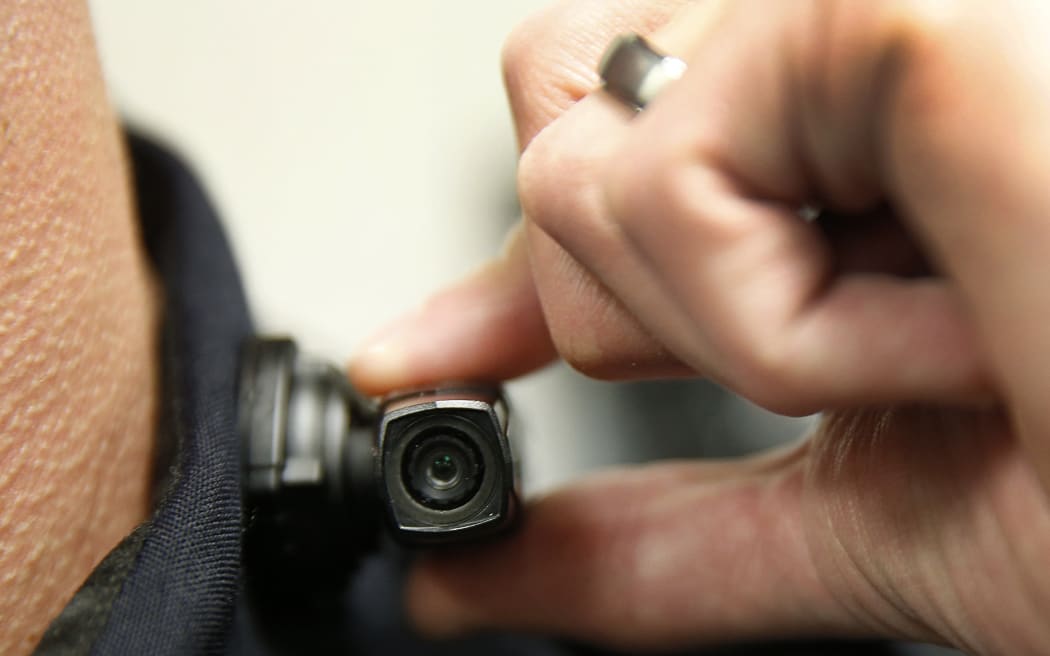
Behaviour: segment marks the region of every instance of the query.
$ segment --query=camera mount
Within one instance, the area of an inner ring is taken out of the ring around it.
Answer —
[[[380,524],[373,469],[375,404],[352,389],[342,372],[325,362],[303,355],[291,339],[254,337],[243,345],[239,386],[239,429],[242,451],[242,482],[246,524],[245,539],[246,564],[253,580],[265,578],[267,587],[307,589],[323,593],[329,588],[340,589],[361,556],[374,548]]]
[[[341,589],[359,559],[375,548],[384,522],[397,542],[415,546],[464,542],[496,534],[510,526],[518,508],[517,474],[508,433],[509,415],[503,395],[497,386],[472,384],[402,392],[376,402],[358,393],[337,367],[302,354],[290,338],[252,337],[243,347],[239,386],[239,431],[242,449],[242,483],[246,522],[245,555],[249,584],[283,596],[289,593],[329,596]]]

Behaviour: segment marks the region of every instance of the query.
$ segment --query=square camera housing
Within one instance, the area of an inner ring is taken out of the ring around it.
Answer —
[[[516,462],[513,456],[508,432],[509,414],[506,402],[499,388],[490,386],[453,386],[391,395],[381,403],[377,440],[377,462],[378,488],[386,503],[388,517],[396,539],[406,544],[430,544],[471,540],[498,532],[512,524],[518,503]]]

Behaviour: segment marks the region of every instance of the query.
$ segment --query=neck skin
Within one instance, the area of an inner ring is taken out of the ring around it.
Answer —
[[[0,619],[0,654],[27,654],[93,568],[148,512],[148,489],[157,389],[154,339],[158,303],[139,244],[126,163],[117,122],[105,94],[86,5],[75,2],[0,2],[0,199]]]

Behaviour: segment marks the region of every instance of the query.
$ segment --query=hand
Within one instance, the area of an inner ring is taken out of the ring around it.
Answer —
[[[519,181],[526,220],[501,259],[439,296],[362,355],[351,370],[359,384],[372,391],[445,378],[504,377],[526,372],[558,354],[588,373],[615,378],[693,374],[710,376],[765,406],[788,413],[827,409],[821,428],[801,447],[740,462],[667,464],[605,475],[542,498],[530,508],[522,533],[508,542],[429,561],[410,585],[410,606],[420,627],[441,635],[490,626],[536,630],[631,646],[661,646],[792,635],[882,635],[948,642],[978,653],[1041,653],[1049,643],[1050,573],[1045,565],[1050,541],[1050,415],[1042,381],[1050,367],[1050,296],[1041,292],[1050,237],[1050,189],[1043,179],[1050,162],[1049,10],[1035,3],[705,1],[687,4],[671,19],[678,3],[578,1],[557,6],[519,29],[506,50],[507,82],[523,152]],[[648,33],[657,46],[688,61],[689,71],[636,118],[594,87],[596,60],[615,33]],[[835,217],[820,224],[799,219],[797,208],[815,201]]]

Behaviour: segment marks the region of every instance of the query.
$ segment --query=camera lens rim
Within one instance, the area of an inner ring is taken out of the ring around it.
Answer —
[[[402,459],[401,479],[406,492],[416,502],[428,508],[438,510],[454,510],[467,504],[477,496],[485,477],[485,461],[475,442],[466,433],[452,426],[431,426],[412,437]],[[452,470],[445,474],[434,470],[439,463]]]
[[[376,475],[396,541],[408,544],[433,544],[463,540],[467,536],[480,536],[505,524],[516,506],[517,479],[507,430],[506,409],[502,401],[494,406],[490,398],[471,398],[462,390],[456,389],[454,399],[445,394],[414,395],[392,407],[386,404],[381,406],[377,437]],[[460,506],[446,510],[425,506],[410,495],[403,477],[407,448],[417,436],[434,427],[457,428],[476,444],[485,468],[480,487],[474,496]]]

